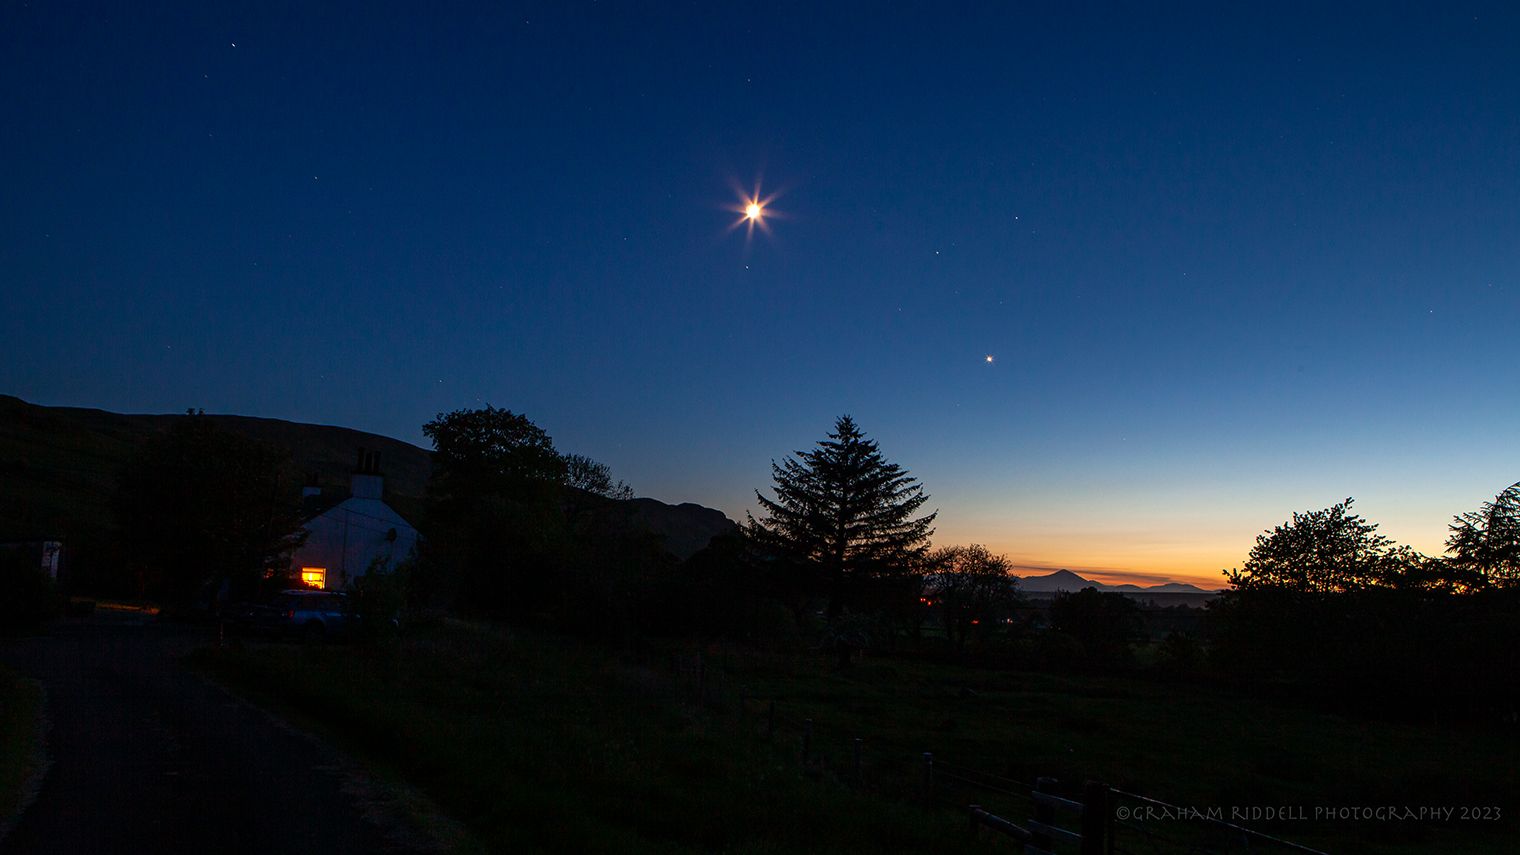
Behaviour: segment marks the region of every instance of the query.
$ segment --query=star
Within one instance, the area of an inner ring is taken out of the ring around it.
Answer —
[[[985,354],[984,360],[986,364],[993,364],[995,360],[994,355],[990,354]]]

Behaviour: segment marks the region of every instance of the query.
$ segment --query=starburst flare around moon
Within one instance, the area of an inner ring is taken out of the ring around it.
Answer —
[[[746,242],[752,239],[754,232],[757,228],[768,235],[772,234],[767,220],[783,217],[771,207],[771,203],[778,197],[780,193],[763,194],[758,182],[752,192],[744,190],[735,185],[735,190],[739,197],[739,203],[730,209],[741,215],[730,226],[730,231],[743,227],[745,231]]]

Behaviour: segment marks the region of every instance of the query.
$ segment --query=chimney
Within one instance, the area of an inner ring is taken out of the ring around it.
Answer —
[[[351,494],[353,498],[381,500],[383,495],[383,478],[379,470],[379,453],[370,451],[361,447],[358,452],[358,461],[356,469],[351,479]]]

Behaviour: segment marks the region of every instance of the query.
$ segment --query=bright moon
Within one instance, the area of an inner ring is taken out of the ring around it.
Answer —
[[[741,214],[730,226],[730,230],[743,228],[747,244],[757,229],[769,235],[769,222],[776,217],[784,218],[784,214],[776,214],[769,204],[777,195],[764,196],[757,182],[752,194],[735,184],[734,189],[738,196],[736,203],[727,209]]]

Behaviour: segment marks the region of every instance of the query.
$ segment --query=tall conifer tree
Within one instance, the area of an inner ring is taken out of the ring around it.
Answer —
[[[1515,483],[1497,495],[1493,502],[1485,502],[1477,512],[1466,512],[1454,517],[1446,544],[1451,564],[1469,575],[1468,586],[1478,588],[1493,585],[1520,585],[1520,483]]]
[[[875,441],[867,439],[849,416],[840,417],[832,433],[813,450],[797,452],[779,464],[772,462],[775,500],[755,491],[764,518],[747,515],[745,532],[762,552],[807,568],[828,595],[828,619],[836,619],[844,609],[850,583],[864,578],[902,572],[927,549],[935,513],[914,517],[928,497],[920,484],[898,465],[885,460]]]

